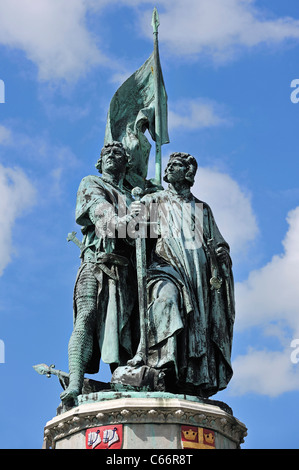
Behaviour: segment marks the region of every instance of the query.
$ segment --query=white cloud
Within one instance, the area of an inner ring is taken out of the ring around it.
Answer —
[[[233,260],[236,257],[240,257],[245,254],[250,244],[256,237],[258,233],[258,228],[254,212],[251,205],[250,195],[246,193],[232,177],[215,169],[199,167],[192,192],[200,199],[208,203],[212,210],[219,228],[222,234],[231,247]]]
[[[28,58],[37,65],[40,80],[59,79],[75,80],[93,65],[98,64],[106,60],[97,47],[94,37],[89,33],[85,23],[86,5],[84,0],[72,0],[71,2],[58,0],[9,0],[0,0],[0,43],[15,48],[23,50]]]
[[[221,125],[228,125],[229,121],[226,117],[222,116],[218,108],[220,108],[214,102],[198,98],[199,99],[181,100],[173,104],[169,111],[168,124],[169,122],[169,131],[178,128],[184,130],[186,129],[193,130],[202,128],[213,127]]]
[[[238,356],[233,363],[234,377],[232,384],[232,393],[241,394],[252,392],[274,396],[288,391],[299,390],[298,364],[293,364],[291,358],[292,349],[291,342],[295,339],[299,341],[299,291],[298,287],[299,271],[299,246],[298,242],[299,224],[299,206],[288,213],[289,229],[283,241],[284,252],[274,256],[265,266],[251,272],[246,281],[236,283],[236,330],[242,331],[256,326],[266,336],[273,336],[278,340],[281,349],[275,351],[250,349],[246,354]]]
[[[291,391],[299,390],[299,383],[298,364],[293,364],[291,360],[291,349],[288,348],[282,351],[278,351],[256,350],[252,349],[245,355],[237,357],[233,364],[234,375],[230,385],[230,393],[236,395],[243,395],[247,393],[255,393],[275,397],[283,393]]]
[[[159,32],[161,43],[167,44],[169,51],[176,55],[196,56],[200,54],[209,55],[217,62],[222,62],[232,58],[242,48],[251,48],[262,44],[267,45],[276,45],[286,40],[292,39],[299,40],[299,20],[289,17],[275,18],[270,10],[260,9],[254,0],[175,0],[171,2],[163,0],[159,2],[163,7],[159,13],[161,26]],[[151,37],[151,32],[149,26],[150,11],[147,11],[142,20],[144,33]]]
[[[35,200],[35,189],[27,177],[21,169],[17,168],[6,168],[0,164],[0,217],[1,221],[0,240],[0,275],[2,275],[5,268],[10,261],[13,251],[13,246],[12,242],[13,234],[13,230],[16,226],[15,223],[17,218],[25,214],[28,209],[32,206]]]
[[[61,0],[0,0],[0,44],[22,50],[37,67],[40,80],[64,79],[68,81],[76,80],[87,73],[92,66],[100,65],[112,68],[115,74],[122,72],[118,61],[107,57],[101,50],[101,44],[106,38],[97,37],[88,29],[87,18],[88,14],[99,15],[109,6],[122,4],[134,9],[137,14],[137,29],[152,40],[151,18],[152,10],[141,10],[140,6],[144,4],[147,9],[148,2],[144,0],[74,0],[70,2]],[[196,57],[200,54],[210,55],[216,62],[222,62],[232,58],[239,49],[250,48],[262,44],[276,45],[287,39],[299,40],[299,20],[290,17],[276,18],[260,9],[253,0],[179,0],[160,0],[158,6],[161,25],[159,31],[161,42],[168,47],[170,54]]]
[[[271,321],[285,321],[294,332],[295,337],[299,337],[299,290],[297,285],[299,277],[299,246],[298,242],[299,224],[299,206],[288,213],[287,220],[289,224],[289,228],[283,243],[284,249],[283,253],[272,257],[271,261],[261,268],[251,272],[246,281],[240,283],[236,283],[236,296],[238,307],[237,327],[241,330],[248,327],[257,326],[263,327]]]

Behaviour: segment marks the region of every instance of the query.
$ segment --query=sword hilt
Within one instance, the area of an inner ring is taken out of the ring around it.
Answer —
[[[74,232],[69,233],[67,237],[67,241],[73,241],[77,238],[76,237],[77,232],[73,231]]]
[[[143,190],[139,187],[134,187],[131,192],[132,194],[132,195],[136,201],[140,201],[140,200],[143,195]]]
[[[67,237],[67,241],[70,242],[68,241],[72,241],[82,250],[84,247],[84,245],[80,242],[76,236],[77,232],[73,231],[74,232],[69,233]]]

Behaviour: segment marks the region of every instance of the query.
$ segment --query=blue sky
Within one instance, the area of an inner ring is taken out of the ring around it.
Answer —
[[[41,448],[44,424],[56,414],[61,388],[56,378],[40,377],[31,366],[43,362],[68,371],[67,346],[72,329],[72,293],[79,261],[77,248],[66,241],[68,232],[79,229],[74,220],[76,193],[81,177],[97,173],[94,167],[103,143],[108,106],[117,87],[146,60],[152,51],[151,15],[154,5],[158,8],[160,19],[159,38],[162,67],[168,98],[170,143],[162,147],[164,165],[172,151],[189,152],[198,159],[199,169],[193,193],[211,205],[220,229],[231,246],[236,287],[236,319],[233,350],[234,377],[226,390],[213,397],[230,405],[236,417],[248,427],[248,436],[242,448],[297,448],[299,364],[295,347],[299,342],[299,246],[298,242],[299,224],[298,145],[299,103],[291,99],[291,82],[299,77],[299,13],[297,0],[179,0],[150,2],[139,0],[0,0],[0,78],[5,86],[5,102],[0,103],[0,338],[6,354],[0,360],[0,448]],[[109,382],[110,374],[104,365],[97,379]],[[27,432],[15,432],[21,423]]]

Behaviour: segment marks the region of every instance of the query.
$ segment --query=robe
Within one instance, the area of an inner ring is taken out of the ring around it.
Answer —
[[[234,285],[230,258],[228,254],[228,265],[218,264],[218,276],[223,279],[220,289],[213,289],[210,283],[213,273],[215,255],[211,257],[211,251],[222,246],[229,254],[229,247],[219,231],[210,207],[190,194],[189,199],[184,199],[171,188],[142,198],[148,207],[154,203],[158,225],[158,234],[153,247],[149,248],[154,239],[150,238],[148,248],[152,252],[148,272],[148,326],[149,366],[163,369],[171,364],[175,370],[176,380],[181,390],[203,396],[209,396],[226,387],[232,376],[231,352],[235,312],[234,301]],[[208,240],[213,240],[213,247],[209,246]],[[164,295],[159,300],[159,292]]]

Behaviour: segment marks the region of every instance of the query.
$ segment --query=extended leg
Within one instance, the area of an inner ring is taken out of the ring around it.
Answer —
[[[68,351],[70,380],[67,389],[59,396],[63,400],[74,398],[80,394],[82,390],[85,370],[92,354],[93,340],[93,335],[96,321],[97,307],[97,282],[90,269],[86,268],[81,274],[80,278],[77,283],[75,298],[77,310],[77,315],[73,331],[69,343]]]

